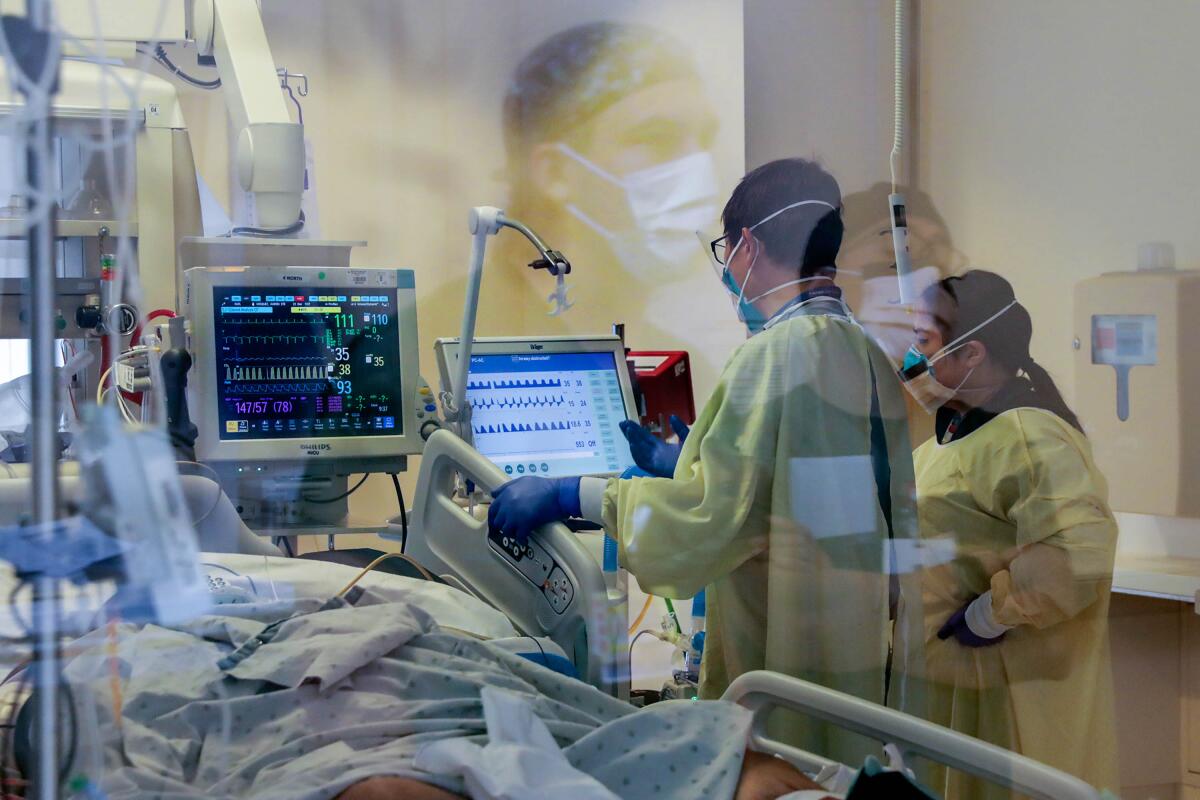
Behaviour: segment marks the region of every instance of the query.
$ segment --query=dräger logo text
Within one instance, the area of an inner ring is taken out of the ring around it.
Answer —
[[[544,345],[536,343],[530,343],[529,346],[531,350],[539,351],[544,349]]]

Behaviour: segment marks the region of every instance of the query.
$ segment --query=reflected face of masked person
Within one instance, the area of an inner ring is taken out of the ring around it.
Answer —
[[[839,254],[838,262],[840,274],[865,280],[885,276],[895,276],[895,257],[889,221],[881,217],[879,223],[861,231],[848,234]],[[909,247],[914,268],[933,264],[943,270],[953,271],[957,262],[945,231],[939,223],[924,217],[910,215],[908,219]]]
[[[676,79],[630,93],[589,120],[564,141],[542,146],[536,156],[546,190],[575,220],[605,240],[626,269],[645,278],[668,277],[694,265],[697,253],[693,231],[711,225],[720,213],[718,180],[711,150],[718,123],[696,82]]]
[[[899,287],[895,270],[895,254],[888,220],[881,218],[877,224],[848,237],[838,257],[839,274],[846,298],[856,317],[896,363],[900,363],[912,339],[912,322],[908,313],[899,303]],[[909,244],[915,269],[912,277],[915,293],[920,294],[947,270],[951,270],[956,259],[945,232],[941,225],[927,218],[909,216]]]

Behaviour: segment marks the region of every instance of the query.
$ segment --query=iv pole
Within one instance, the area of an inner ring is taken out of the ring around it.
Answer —
[[[18,84],[25,96],[28,118],[24,132],[26,179],[29,195],[27,206],[34,214],[28,233],[30,378],[31,384],[32,524],[44,547],[52,548],[57,515],[58,423],[56,368],[55,287],[56,261],[54,252],[56,217],[50,189],[53,141],[51,100],[57,89],[61,39],[51,31],[51,3],[47,0],[25,0],[26,17],[6,16],[3,20],[6,38],[11,45],[15,71],[25,79]],[[33,781],[34,797],[45,800],[59,797],[58,719],[59,669],[57,646],[57,579],[43,573],[33,578],[32,635],[34,640],[33,697],[36,765]]]

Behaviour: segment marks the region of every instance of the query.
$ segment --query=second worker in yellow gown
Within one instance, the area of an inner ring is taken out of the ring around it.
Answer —
[[[936,436],[919,446],[914,457],[921,536],[930,552],[946,552],[945,561],[924,572],[925,649],[931,720],[952,729],[1016,751],[1073,774],[1100,788],[1116,788],[1117,780],[1112,681],[1107,620],[1117,528],[1107,502],[1107,484],[1093,461],[1089,442],[1049,376],[1028,354],[1033,323],[1006,280],[990,272],[973,271],[935,283],[925,294],[915,319],[916,342],[901,373],[907,388],[936,418]],[[1007,792],[944,769],[933,787],[949,799],[1007,797]]]

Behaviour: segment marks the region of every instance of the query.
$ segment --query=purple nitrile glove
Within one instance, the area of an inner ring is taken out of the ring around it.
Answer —
[[[981,636],[972,631],[967,622],[967,612],[974,600],[965,604],[958,610],[942,625],[937,634],[939,639],[945,640],[953,636],[962,646],[975,648],[993,646],[1003,640],[1006,632],[991,638]]]

